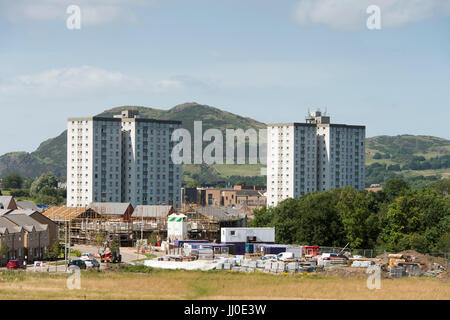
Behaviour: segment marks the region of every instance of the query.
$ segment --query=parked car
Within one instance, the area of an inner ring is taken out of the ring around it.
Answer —
[[[85,263],[87,268],[93,268],[99,270],[100,268],[100,263],[95,259],[90,259],[88,260],[84,260]]]
[[[83,253],[80,257],[80,259],[86,261],[86,260],[90,260],[94,259],[94,258],[93,254],[89,253]]]
[[[81,269],[86,269],[87,267],[86,263],[84,263],[86,262],[80,259],[74,259],[69,262],[68,267],[73,266],[77,266]]]
[[[261,260],[277,260],[277,255],[273,254],[268,254],[263,256],[262,255]]]
[[[26,263],[22,260],[11,260],[7,263],[6,267],[9,269],[26,269]]]

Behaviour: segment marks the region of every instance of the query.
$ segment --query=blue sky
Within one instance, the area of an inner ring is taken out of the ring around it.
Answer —
[[[0,154],[13,151],[33,151],[43,140],[56,136],[66,128],[66,118],[74,116],[90,116],[112,107],[122,105],[138,105],[166,109],[182,103],[194,101],[216,107],[264,122],[302,122],[309,107],[327,109],[334,122],[367,125],[367,136],[407,134],[433,135],[450,139],[450,0],[300,0],[282,1],[258,0],[66,0],[0,0],[0,109],[2,117],[0,129]],[[81,30],[70,30],[66,28],[67,8],[72,3],[81,8]],[[369,30],[366,26],[368,4],[378,5],[381,10],[381,30]]]

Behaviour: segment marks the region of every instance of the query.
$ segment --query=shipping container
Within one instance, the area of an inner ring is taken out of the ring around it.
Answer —
[[[275,244],[271,244],[263,243],[261,244],[255,244],[255,252],[264,252],[264,254],[280,254],[278,253],[286,252],[287,248],[289,248],[289,245]]]
[[[275,228],[221,228],[221,242],[225,243],[275,243]]]

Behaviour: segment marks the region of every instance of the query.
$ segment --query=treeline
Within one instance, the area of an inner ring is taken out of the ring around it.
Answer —
[[[212,167],[202,163],[199,167],[199,172],[193,173],[186,171],[184,173],[189,180],[186,184],[186,186],[194,187],[209,186],[214,186],[219,188],[223,188],[232,185],[245,185],[249,186],[260,185],[266,185],[266,176],[239,176],[235,175],[228,177],[223,177]]]
[[[426,176],[422,176],[404,177],[400,171],[402,170],[398,164],[392,165],[388,165],[380,163],[374,163],[366,167],[366,187],[368,187],[372,184],[383,183],[390,179],[403,179],[410,183],[411,187],[414,189],[418,189],[433,181],[437,181],[441,179],[440,175]]]
[[[298,199],[287,199],[274,208],[263,208],[254,211],[255,219],[249,222],[249,226],[260,227],[276,227],[276,243],[314,245],[342,247],[349,243],[350,248],[362,248],[392,251],[398,251],[413,249],[423,253],[436,252],[450,252],[450,180],[437,181],[419,190],[412,190],[410,186],[406,181],[399,179],[390,179],[383,191],[376,192],[356,191],[351,187],[309,194]]]
[[[433,170],[450,168],[450,155],[446,155],[439,157],[434,157],[427,160],[422,156],[414,156],[411,160],[407,161],[404,165],[396,164],[387,165],[384,169],[391,171],[414,170]],[[391,158],[389,154],[384,154],[376,153],[372,159],[389,159]]]
[[[31,200],[36,203],[45,204],[64,204],[66,197],[66,189],[58,188],[58,180],[53,173],[44,173],[38,178],[23,178],[19,173],[12,173],[3,177],[2,186],[2,190],[8,190],[8,194],[16,198],[21,199]]]
[[[401,167],[401,170],[422,170],[437,169],[441,169],[450,168],[450,155],[446,155],[444,156],[431,158],[427,160],[422,156],[418,157],[415,157],[410,161]]]

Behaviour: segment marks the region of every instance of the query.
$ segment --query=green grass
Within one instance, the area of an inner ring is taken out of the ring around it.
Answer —
[[[448,169],[425,170],[406,170],[399,172],[395,172],[397,173],[401,173],[405,178],[420,176],[431,176],[440,175],[445,178],[449,178],[450,176],[450,169],[446,168]]]
[[[157,299],[242,299],[357,299],[450,299],[449,284],[437,279],[428,279],[412,278],[393,280],[382,280],[382,290],[371,291],[366,288],[366,279],[327,277],[317,274],[284,274],[276,275],[261,273],[240,273],[220,270],[202,271],[170,270],[156,269],[143,266],[122,266],[114,265],[110,271],[81,271],[81,290],[67,290],[66,284],[69,274],[56,274],[25,272],[11,272],[0,275],[0,299]]]
[[[232,165],[220,164],[216,164],[211,166],[218,171],[220,175],[224,177],[237,176],[257,176],[261,175],[260,172],[261,168],[265,167],[265,165],[259,164],[247,164],[237,165],[239,164]]]
[[[134,260],[132,261],[137,262],[146,261],[147,260],[156,258],[157,256],[153,254],[149,254],[145,253],[146,254],[142,254],[146,256],[146,258],[136,259],[138,260]]]

